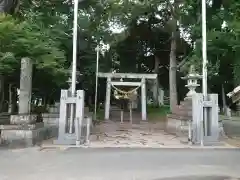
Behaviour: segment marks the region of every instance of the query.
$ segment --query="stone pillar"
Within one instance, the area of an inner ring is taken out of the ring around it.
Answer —
[[[105,108],[105,120],[109,120],[110,109],[110,105],[111,91],[111,78],[109,77],[107,78],[106,93]]]
[[[20,84],[19,103],[19,111],[18,109],[19,114],[17,115],[12,115],[10,119],[10,124],[23,124],[36,123],[37,115],[31,115],[31,103],[32,83],[32,64],[31,59],[25,57],[21,59],[21,65]]]
[[[164,90],[160,88],[159,87],[159,91],[158,98],[159,106],[164,105]]]
[[[21,61],[21,67],[20,82],[20,86],[19,103],[19,114],[30,114],[31,104],[32,83],[32,64],[31,59],[27,58],[22,58]]]
[[[142,113],[142,120],[147,120],[146,104],[146,82],[145,78],[142,79],[141,92],[141,99]]]
[[[132,110],[133,109],[137,109],[138,107],[138,94],[136,90],[135,93],[134,91],[131,97]]]

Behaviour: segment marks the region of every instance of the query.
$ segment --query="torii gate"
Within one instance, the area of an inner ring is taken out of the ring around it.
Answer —
[[[142,120],[147,120],[147,115],[146,96],[146,79],[152,79],[152,80],[157,78],[157,74],[146,74],[128,73],[105,73],[99,72],[98,75],[98,77],[103,78],[107,78],[106,92],[105,109],[105,120],[109,120],[110,109],[111,91],[111,87],[112,85],[117,86],[141,86],[141,104],[142,116]],[[113,77],[115,79],[120,79],[124,78],[131,79],[141,79],[141,81],[135,82],[130,82],[112,81]]]

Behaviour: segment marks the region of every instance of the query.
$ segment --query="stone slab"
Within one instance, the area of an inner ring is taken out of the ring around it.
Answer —
[[[31,130],[7,130],[5,129],[1,130],[1,144],[10,147],[20,147],[18,146],[24,147],[35,146],[33,145],[39,144],[44,140],[54,137],[56,137],[58,132],[58,128],[56,126],[52,126],[50,127],[42,127],[37,129]]]
[[[0,113],[0,124],[10,124],[10,114],[8,113]]]
[[[165,130],[166,132],[180,136],[185,135],[188,133],[188,123],[189,125],[188,121],[184,120],[181,120],[173,118],[168,117],[166,124]]]
[[[59,118],[59,113],[42,113],[42,117],[45,118],[50,118],[48,117],[53,118]]]
[[[58,126],[59,122],[59,114],[43,113],[45,114],[42,114],[43,121],[45,126],[54,125]]]
[[[31,114],[20,114],[16,115],[11,115],[10,118],[10,124],[17,124],[15,125],[24,124],[32,124],[36,123],[37,119],[37,115]]]
[[[62,145],[76,145],[76,138],[61,138],[63,139],[58,139],[53,141],[53,144]]]
[[[77,138],[75,133],[73,134],[66,134],[63,136],[57,138],[59,139],[55,140],[54,141],[53,143],[59,145],[75,145],[76,143],[76,138]],[[87,130],[87,124],[83,124],[81,128],[81,132],[80,143],[82,144],[86,142]],[[91,125],[90,128],[91,130]]]
[[[0,125],[0,130],[33,130],[35,129],[44,127],[44,123],[40,122],[42,123],[30,124],[25,124],[15,125],[17,124],[9,125]]]

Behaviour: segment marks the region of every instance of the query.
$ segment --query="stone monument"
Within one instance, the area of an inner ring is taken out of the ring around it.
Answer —
[[[6,144],[11,145],[16,145],[31,146],[44,139],[44,126],[42,122],[37,122],[37,115],[31,114],[31,102],[32,80],[32,64],[31,59],[27,58],[22,58],[21,61],[20,87],[19,102],[19,111],[17,115],[11,115],[10,120],[10,124],[6,125],[0,125],[2,143]]]
[[[33,115],[30,113],[31,109],[31,104],[32,84],[32,64],[31,59],[27,58],[22,58],[21,63],[20,85],[19,102],[19,106],[18,115],[12,115],[10,121],[11,124],[32,124],[36,122],[36,115]]]

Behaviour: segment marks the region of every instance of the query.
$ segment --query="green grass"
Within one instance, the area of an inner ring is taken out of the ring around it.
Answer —
[[[156,120],[161,119],[166,117],[166,115],[170,113],[170,108],[169,106],[165,106],[157,107],[148,106],[147,109],[147,113],[148,113],[147,115],[149,120]]]
[[[233,116],[229,117],[224,115],[219,115],[220,120],[227,120],[240,121],[240,117],[238,116]]]
[[[147,109],[147,116],[149,120],[153,120],[156,121],[154,120],[158,121],[157,120],[165,118],[168,113],[170,113],[170,107],[168,106],[164,106],[158,107],[148,106]],[[98,108],[96,117],[98,122],[103,121],[104,119],[104,113],[105,113],[104,109],[99,109]]]
[[[100,121],[104,120],[104,112],[105,114],[104,109],[98,109],[97,112],[96,116],[97,120],[101,120]]]

